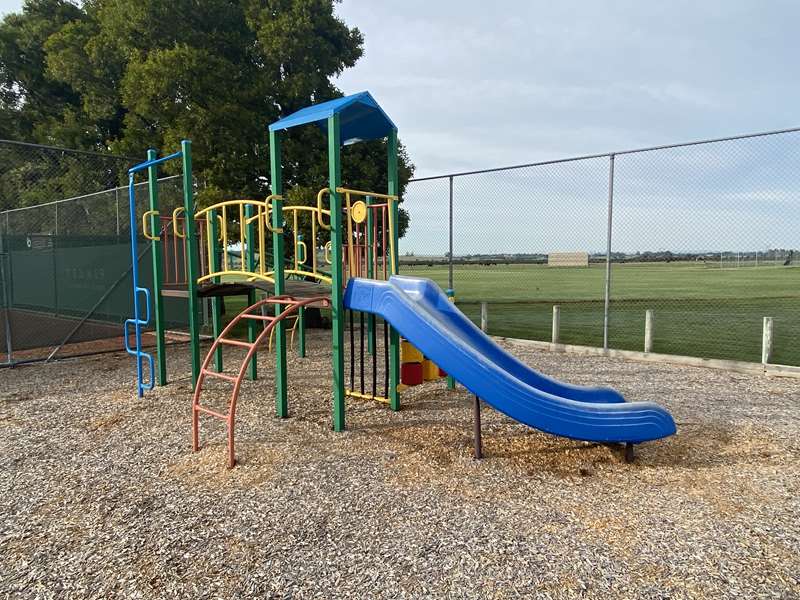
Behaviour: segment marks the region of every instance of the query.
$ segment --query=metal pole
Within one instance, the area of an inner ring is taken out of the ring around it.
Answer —
[[[475,459],[482,459],[482,447],[481,424],[481,406],[479,397],[475,394],[473,407],[474,409],[474,455]]]
[[[115,196],[116,218],[116,234],[119,238],[120,232],[120,226],[119,203],[119,199],[118,194],[119,190],[118,186],[115,190]]]
[[[552,344],[556,344],[560,343],[560,305],[554,305],[552,309],[552,325],[551,340]]]
[[[772,361],[773,341],[773,317],[763,317],[762,344],[762,364],[768,364]]]
[[[454,290],[453,263],[453,242],[454,236],[453,207],[453,176],[449,176],[449,246],[448,269],[448,286],[450,290]]]
[[[57,203],[54,207],[55,211],[54,216],[54,233],[51,237],[51,251],[53,275],[53,293],[54,305],[53,309],[56,317],[59,317],[59,296],[58,292],[59,288],[59,275],[57,259],[58,227],[58,207]]]
[[[448,285],[447,296],[451,302],[455,302],[454,279],[453,273],[454,227],[454,192],[453,194],[454,185],[453,176],[449,176],[449,245],[448,268]],[[447,380],[447,388],[451,390],[455,390],[455,379],[448,375]]]
[[[609,346],[608,334],[609,326],[609,312],[611,285],[611,259],[613,210],[615,159],[615,155],[611,154],[609,158],[608,210],[607,217],[607,245],[605,282],[604,305],[603,338],[603,347],[606,351]]]
[[[7,270],[5,266],[6,260],[10,260],[10,252],[5,254],[0,254],[0,283],[3,289],[3,308],[7,358],[7,364],[13,364],[13,352],[12,333],[10,319],[10,298],[8,292],[8,286],[10,277],[7,277]]]

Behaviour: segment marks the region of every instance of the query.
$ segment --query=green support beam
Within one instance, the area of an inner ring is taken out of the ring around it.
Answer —
[[[342,200],[336,189],[341,186],[341,169],[340,116],[336,114],[327,119],[329,171],[331,240],[331,273],[332,277],[331,294],[333,398],[333,427],[335,431],[343,431],[345,427],[345,409],[346,403],[344,377],[344,337],[345,315],[343,304],[342,239]]]
[[[246,244],[244,249],[246,253],[246,267],[249,272],[253,273],[256,269],[256,251],[258,246],[256,242],[257,231],[255,221],[250,222],[254,214],[253,206],[249,204],[245,206],[245,218],[248,222],[244,229],[244,233],[246,238]],[[248,319],[248,340],[250,344],[255,343],[258,334],[257,327],[257,322],[253,319]],[[257,354],[255,351],[250,362],[248,374],[251,380],[257,380]],[[248,294],[248,305],[250,306],[256,302],[256,295],[255,290],[251,290]]]
[[[389,354],[390,384],[389,397],[391,410],[400,411],[400,396],[398,388],[400,381],[400,340],[398,331],[393,326],[390,330],[390,350]],[[397,130],[393,129],[390,133],[387,140],[388,168],[387,176],[388,182],[388,195],[399,195],[398,148],[398,141]],[[392,202],[392,221],[394,225],[391,234],[395,251],[394,256],[390,256],[392,274],[399,274],[399,250],[398,246],[399,240],[398,229],[399,211],[398,202]]]
[[[197,296],[197,283],[199,264],[199,258],[197,241],[195,236],[193,188],[192,172],[191,143],[188,139],[181,142],[183,169],[183,188],[185,224],[185,236],[184,243],[186,251],[187,265],[189,326],[192,373],[192,385],[195,386],[199,376],[200,364],[200,348],[199,339],[200,327],[198,322],[199,314],[199,300]]]
[[[156,378],[159,386],[167,385],[166,353],[164,313],[164,302],[162,294],[163,284],[163,268],[162,241],[160,237],[160,222],[158,190],[158,165],[153,165],[148,168],[149,207],[152,212],[150,216],[150,231],[152,236],[158,238],[151,241],[153,273],[153,296],[155,329],[156,333]],[[151,148],[147,153],[148,162],[157,159],[157,151]]]
[[[219,272],[221,269],[221,258],[220,251],[225,252],[225,248],[220,249],[219,238],[221,234],[218,221],[218,214],[215,209],[208,212],[207,224],[208,230],[208,239],[212,249],[210,260],[210,272]],[[212,320],[213,334],[215,339],[221,335],[223,327],[222,320],[222,299],[216,296],[211,298]],[[223,372],[223,349],[221,344],[215,351],[214,360],[216,371]],[[220,282],[220,278],[216,276],[213,280],[215,284]]]
[[[275,327],[275,345],[276,367],[275,377],[276,397],[276,413],[278,417],[283,418],[288,417],[286,332],[285,321],[279,321]],[[273,251],[274,290],[276,295],[284,295],[284,242],[282,230],[283,225],[282,200],[274,200],[272,204]],[[279,195],[283,193],[282,178],[281,153],[281,138],[279,132],[269,131],[270,151],[271,190],[273,194]],[[279,305],[275,305],[275,311],[276,317],[283,308]]]

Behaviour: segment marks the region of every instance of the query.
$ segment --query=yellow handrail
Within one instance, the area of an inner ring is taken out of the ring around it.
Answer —
[[[283,200],[283,196],[275,194],[272,194],[267,197],[265,201],[266,209],[265,221],[268,229],[271,233],[281,234],[285,231],[283,227],[274,228],[270,222],[270,214],[272,209],[271,204],[274,200]]]
[[[210,235],[206,238],[209,273],[197,279],[197,283],[229,275],[245,276],[252,280],[259,279],[274,283],[273,278],[265,274],[264,263],[264,227],[269,208],[266,200],[237,199],[219,202],[202,209],[195,214],[196,219],[205,217],[207,231],[211,230],[212,211],[220,209],[221,214],[215,214],[220,223],[220,228],[218,239],[222,244],[223,252],[221,269],[216,271],[212,270],[211,266],[214,262],[214,246]],[[228,219],[228,207],[238,207],[238,218],[240,226],[239,237],[241,248],[240,266],[238,269],[230,267],[228,251],[229,242]],[[248,270],[245,258],[246,247],[252,243],[256,243],[259,257],[259,272],[255,273]],[[248,240],[247,227],[254,219],[258,219],[259,231],[257,240]],[[256,214],[249,218],[245,217],[245,206],[251,206],[255,207]],[[274,195],[268,198],[269,201],[280,198]]]
[[[179,214],[185,211],[184,207],[180,206],[175,208],[172,214],[172,226],[173,234],[177,237],[181,239],[185,239],[185,232],[181,233],[178,229]],[[221,218],[218,214],[218,219],[222,220]],[[219,239],[221,240],[221,236]]]
[[[396,202],[396,197],[387,197],[387,205],[389,231],[390,251],[390,258],[391,266],[390,270],[392,275],[397,275],[397,266],[395,242],[395,234],[394,209],[393,202]]]
[[[150,216],[156,216],[156,218],[160,214],[158,210],[149,210],[144,212],[142,216],[142,232],[144,237],[149,240],[156,241],[160,241],[160,236],[154,236],[150,233],[148,233],[148,228],[147,224]]]
[[[177,238],[185,239],[185,233],[179,232],[177,227],[178,217],[179,213],[185,210],[181,205],[180,207],[175,208],[172,214],[172,225],[173,233]]]
[[[370,196],[372,197],[390,200],[399,200],[398,196],[358,190],[347,188],[341,187],[337,187],[336,190],[338,193],[342,193],[355,195],[360,196]]]
[[[327,212],[330,217],[330,210],[326,211],[322,208],[322,198],[325,193],[330,194],[330,188],[323,188],[318,192],[317,197],[317,217],[320,227],[327,230],[331,229],[330,222],[327,226],[323,221],[322,216],[323,212]]]
[[[347,226],[347,238],[346,242],[348,250],[348,279],[354,277],[354,264],[355,258],[353,244],[354,246],[352,220],[352,208],[351,204],[350,191],[346,191],[345,188],[337,188],[337,191],[345,194],[346,202]]]

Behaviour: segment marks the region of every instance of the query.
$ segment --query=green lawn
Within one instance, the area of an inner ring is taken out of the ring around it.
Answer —
[[[645,310],[652,309],[655,317],[654,351],[658,352],[760,362],[762,322],[764,316],[773,316],[775,333],[773,363],[800,364],[800,268],[772,266],[723,269],[707,267],[693,263],[652,263],[648,264],[616,264],[612,266],[612,290],[609,317],[609,339],[611,348],[637,350],[643,349]],[[475,322],[479,321],[479,301],[489,302],[489,332],[496,335],[549,341],[551,334],[552,305],[561,305],[561,338],[564,343],[602,346],[604,279],[605,265],[593,265],[588,268],[551,268],[541,265],[512,265],[478,266],[457,266],[454,272],[454,286],[459,307]],[[447,288],[447,267],[416,266],[400,269],[405,274],[430,278]]]
[[[618,349],[643,350],[645,310],[652,309],[655,317],[654,352],[760,362],[761,350],[762,318],[770,315],[774,320],[774,363],[800,365],[800,268],[773,266],[730,268],[712,268],[692,263],[613,264],[609,330],[610,347]],[[454,280],[458,306],[474,321],[479,322],[480,301],[489,302],[489,334],[549,341],[551,334],[552,305],[561,305],[561,341],[572,344],[602,346],[604,281],[605,265],[593,265],[588,268],[551,268],[541,265],[512,265],[478,266],[456,266]],[[444,289],[447,285],[447,266],[402,265],[401,273],[433,279]],[[231,315],[244,306],[244,298],[226,298],[227,313]]]

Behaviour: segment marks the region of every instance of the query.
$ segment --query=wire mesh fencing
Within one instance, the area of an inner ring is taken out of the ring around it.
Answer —
[[[785,131],[622,152],[414,180],[407,187],[403,205],[410,216],[410,227],[403,242],[402,272],[434,278],[443,287],[453,287],[460,307],[478,324],[481,303],[488,303],[488,331],[496,335],[569,344],[733,360],[762,361],[764,317],[772,318],[773,335],[767,358],[771,363],[800,365],[800,162],[800,130]],[[554,331],[554,306],[558,328]]]
[[[5,363],[16,363],[124,349],[122,323],[133,314],[131,285],[130,222],[127,186],[121,186],[132,163],[130,159],[28,145],[1,142],[0,154],[6,161],[0,179],[0,201],[5,206],[15,206],[0,213],[0,300],[3,310],[0,326],[0,347]],[[182,204],[181,177],[159,179],[158,190],[162,214]],[[146,181],[135,185],[135,222],[140,236],[142,214],[150,207]],[[152,280],[152,261],[149,244],[142,243],[138,260],[141,277],[147,286]],[[167,325],[182,327],[186,324],[185,308],[170,300],[166,304]]]

